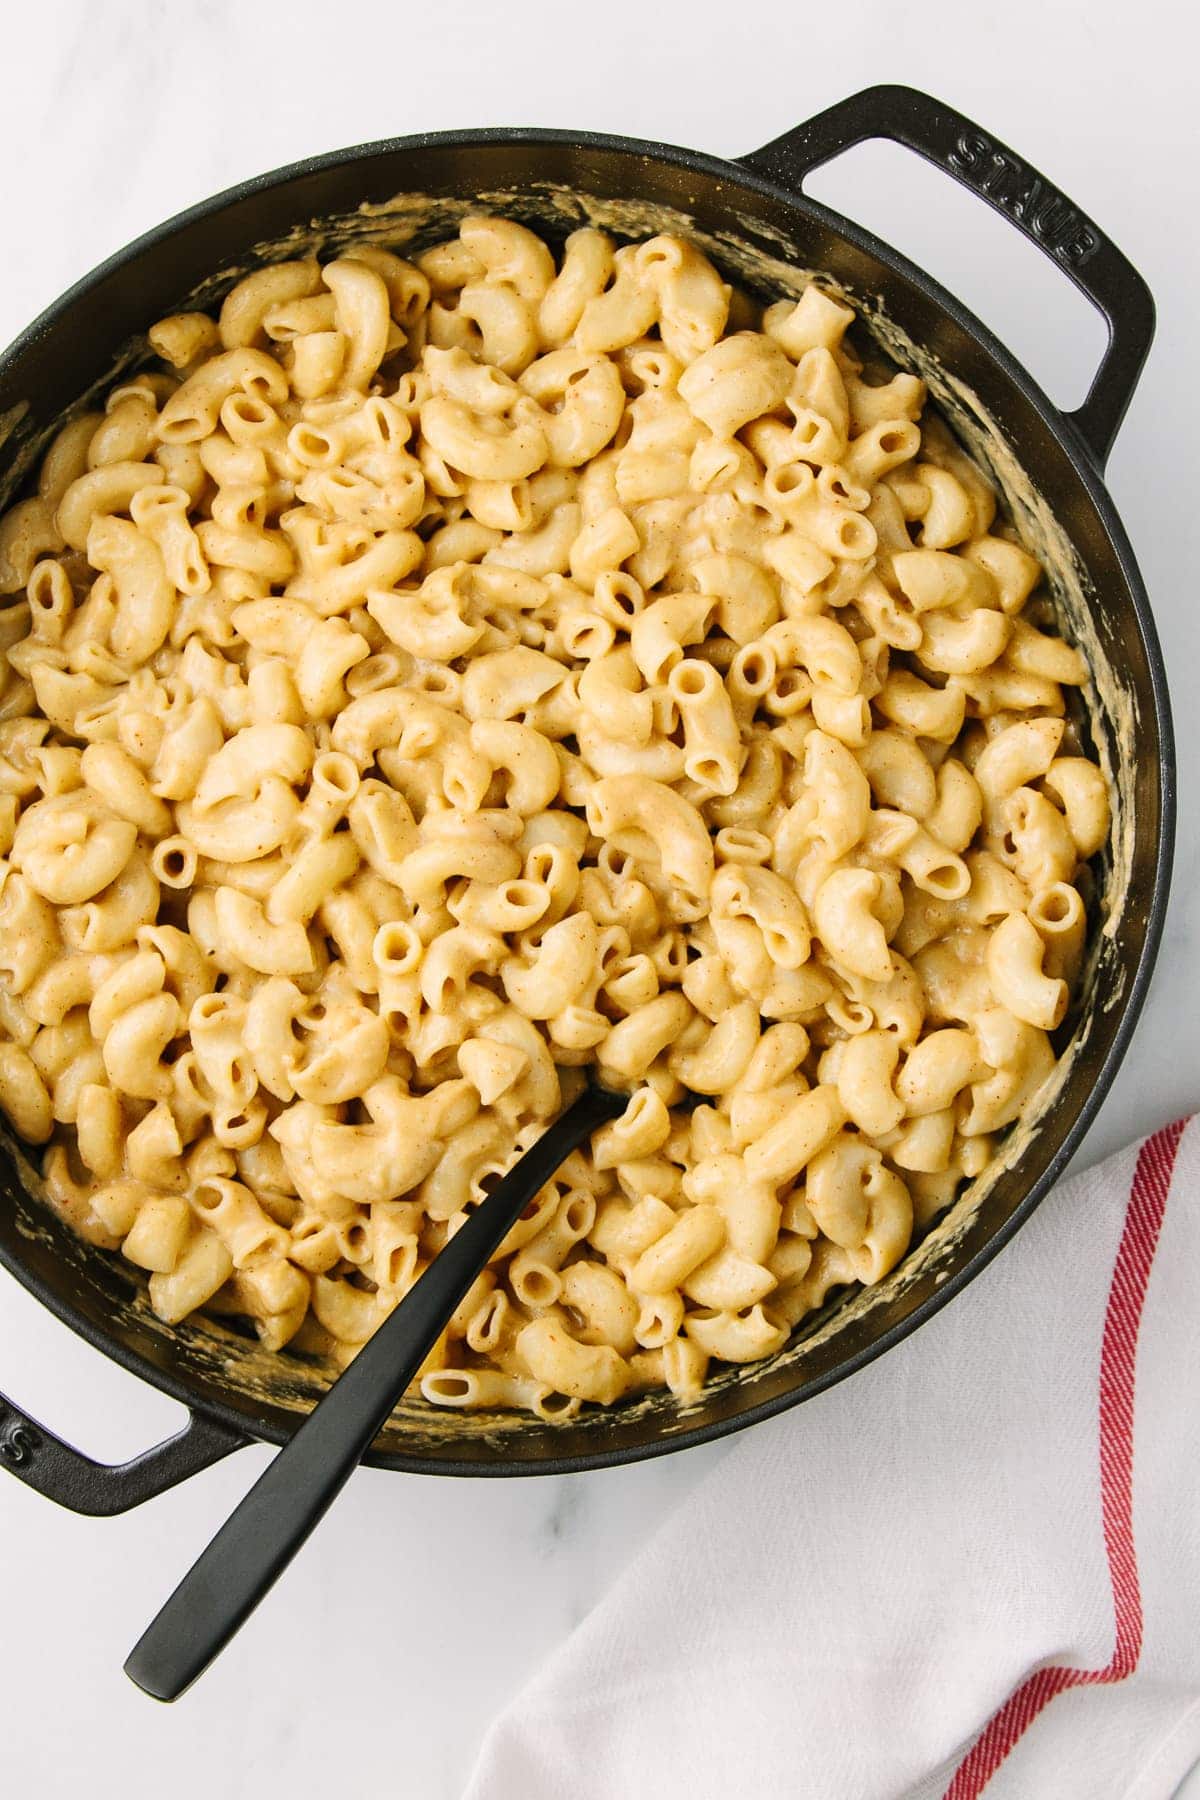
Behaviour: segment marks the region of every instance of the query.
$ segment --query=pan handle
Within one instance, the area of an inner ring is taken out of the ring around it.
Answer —
[[[1077,206],[1019,156],[946,104],[917,90],[895,84],[863,89],[741,159],[752,171],[795,192],[813,170],[860,142],[883,137],[917,152],[1000,212],[1062,269],[1105,319],[1109,344],[1083,405],[1068,416],[1102,469],[1138,380],[1154,335],[1155,307],[1149,288],[1128,259]]]
[[[192,1411],[180,1432],[123,1464],[100,1464],[63,1441],[0,1394],[0,1465],[46,1497],[75,1512],[91,1516],[112,1516],[140,1505],[246,1444],[249,1439]]]

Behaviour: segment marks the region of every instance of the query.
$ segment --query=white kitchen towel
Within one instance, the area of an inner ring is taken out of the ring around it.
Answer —
[[[993,1266],[912,1338],[848,1382],[741,1438],[637,1555],[619,1580],[491,1727],[468,1789],[468,1800],[966,1800],[1166,1800],[1200,1752],[1200,1121],[1166,1129],[1057,1189]]]

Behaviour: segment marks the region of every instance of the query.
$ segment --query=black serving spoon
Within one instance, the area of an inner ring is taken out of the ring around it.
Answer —
[[[309,1536],[369,1448],[468,1289],[520,1215],[569,1154],[601,1124],[622,1113],[629,1097],[589,1085],[522,1157],[471,1215],[361,1350],[234,1511],[150,1624],[123,1666],[131,1679],[149,1695],[165,1702],[177,1699],[229,1642]]]

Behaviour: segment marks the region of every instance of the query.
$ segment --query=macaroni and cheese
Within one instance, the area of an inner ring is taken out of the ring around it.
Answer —
[[[880,1281],[1034,1101],[1049,1072],[1088,930],[1080,872],[1108,835],[1108,792],[1063,699],[1088,673],[1038,593],[1042,570],[997,514],[992,487],[925,406],[921,380],[866,364],[848,336],[853,310],[817,282],[765,308],[732,291],[698,249],[674,235],[621,245],[590,227],[571,234],[560,257],[523,225],[482,215],[413,262],[374,246],[259,268],[230,291],[217,317],[183,312],[148,333],[157,360],[59,432],[32,494],[0,520],[0,631],[0,1107],[43,1156],[45,1198],[79,1233],[147,1272],[150,1304],[169,1323],[205,1307],[251,1320],[264,1344],[351,1357],[590,1069],[630,1093],[628,1108],[542,1190],[453,1315],[419,1382],[436,1406],[528,1408],[551,1419],[652,1386],[694,1395],[711,1365],[769,1356],[838,1286]]]

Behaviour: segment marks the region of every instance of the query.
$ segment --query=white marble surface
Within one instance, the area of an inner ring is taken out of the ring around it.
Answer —
[[[1114,0],[921,11],[865,0],[847,13],[767,0],[741,12],[702,0],[607,0],[602,9],[523,1],[424,7],[294,0],[285,9],[221,0],[43,0],[3,10],[0,118],[1,343],[91,265],[158,220],[234,180],[317,150],[407,131],[500,123],[596,128],[739,154],[868,82],[901,79],[943,95],[1047,171],[1118,240],[1150,280],[1161,308],[1158,344],[1111,463],[1111,482],[1151,588],[1177,694],[1184,803],[1172,909],[1160,974],[1132,1054],[1086,1146],[1089,1160],[1200,1100],[1198,830],[1191,792],[1200,759],[1200,720],[1179,672],[1196,668],[1200,623],[1192,588],[1200,558],[1194,424],[1198,383],[1194,51],[1182,7],[1147,0],[1132,13]],[[178,1709],[156,1709],[123,1680],[120,1662],[150,1613],[266,1460],[248,1450],[137,1513],[108,1523],[77,1520],[0,1478],[0,1693],[6,1793],[200,1796],[387,1795],[453,1800],[493,1712],[583,1613],[631,1549],[722,1453],[717,1447],[628,1470],[539,1482],[449,1483],[363,1472],[234,1649]],[[813,189],[926,263],[994,325],[1064,404],[1078,400],[1097,355],[1101,330],[1086,306],[1003,225],[900,152],[874,147],[827,171]],[[24,1405],[96,1455],[124,1457],[173,1428],[179,1410],[75,1341],[6,1277],[0,1277],[0,1382]]]

